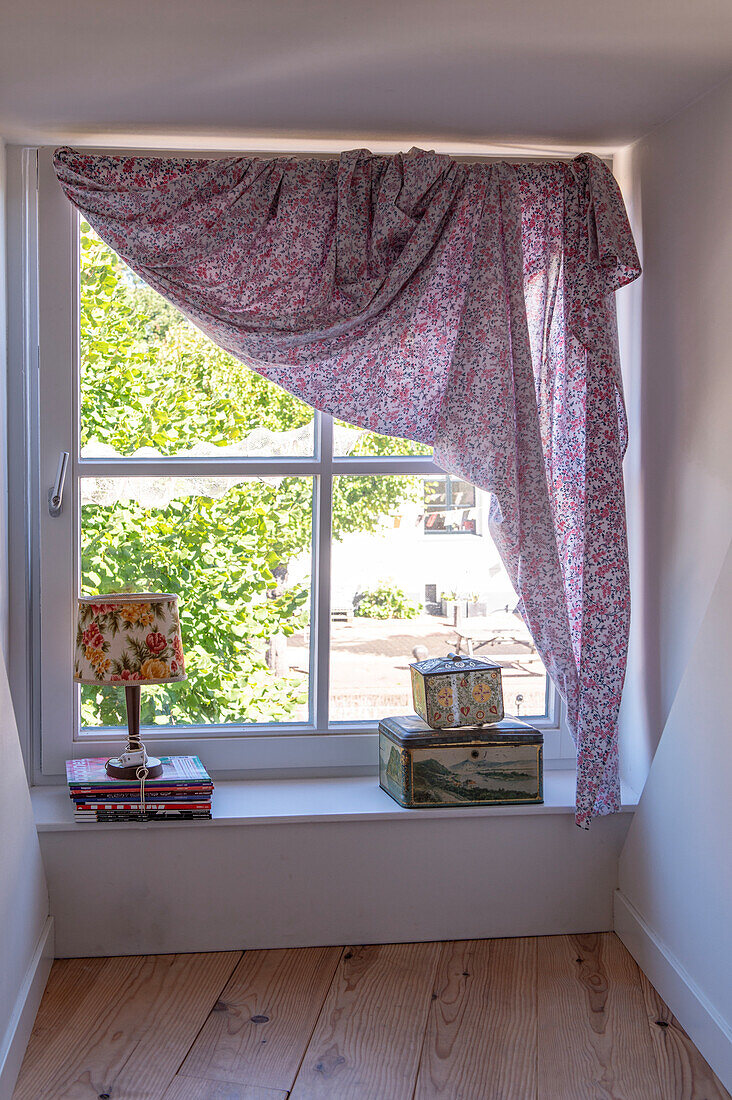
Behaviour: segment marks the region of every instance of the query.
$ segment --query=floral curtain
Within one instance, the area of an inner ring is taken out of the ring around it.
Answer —
[[[626,429],[617,347],[614,291],[641,273],[619,188],[603,162],[588,154],[567,162],[465,164],[427,151],[381,157],[359,149],[332,159],[172,159],[96,156],[61,148],[54,159],[61,186],[99,234],[132,268],[222,347],[315,407],[361,427],[430,444],[440,467],[491,492],[491,531],[519,597],[519,607],[549,673],[567,704],[569,725],[578,747],[576,823],[618,810],[617,717],[624,677],[629,617],[629,593],[622,467]]]

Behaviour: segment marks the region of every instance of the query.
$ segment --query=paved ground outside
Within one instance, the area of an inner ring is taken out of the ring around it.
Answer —
[[[354,617],[350,622],[334,622],[331,627],[330,712],[332,721],[371,719],[413,712],[409,664],[415,660],[414,647],[424,647],[430,657],[447,655],[455,650],[457,639],[454,627],[443,617],[423,615],[413,619],[374,620]],[[507,713],[525,716],[544,714],[546,709],[546,676],[541,660],[524,645],[509,644],[504,642],[477,648],[476,657],[497,661],[503,668],[504,707]],[[303,672],[307,671],[307,644],[304,634],[298,634],[288,640],[288,655],[291,669]]]

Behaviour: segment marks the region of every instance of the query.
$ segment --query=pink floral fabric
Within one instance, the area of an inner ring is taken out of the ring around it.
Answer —
[[[431,444],[440,467],[492,492],[491,530],[520,599],[520,608],[550,675],[567,703],[569,723],[578,748],[577,823],[619,809],[616,727],[624,674],[630,616],[622,464],[627,435],[619,368],[613,292],[641,273],[620,192],[605,165],[589,154],[569,162],[465,164],[417,149],[405,155],[376,156],[363,149],[344,153],[337,160],[177,159],[96,156],[61,148],[54,161],[61,186],[99,234],[127,263],[222,347],[313,406],[367,429]]]

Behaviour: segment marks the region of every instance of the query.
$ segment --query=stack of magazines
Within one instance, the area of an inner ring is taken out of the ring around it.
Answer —
[[[212,780],[197,756],[160,757],[164,772],[158,779],[145,781],[143,789],[137,780],[118,780],[110,778],[105,771],[106,757],[79,759],[66,762],[67,779],[74,806],[74,820],[81,822],[172,820],[211,818]]]

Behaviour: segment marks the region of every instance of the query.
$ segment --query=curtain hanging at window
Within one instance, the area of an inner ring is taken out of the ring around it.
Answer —
[[[223,348],[315,407],[361,427],[434,445],[435,461],[445,470],[492,492],[491,531],[520,599],[519,607],[549,673],[565,700],[578,752],[576,823],[618,810],[617,718],[624,676],[629,618],[629,592],[622,467],[626,436],[613,293],[641,272],[619,189],[604,163],[588,154],[569,162],[463,164],[429,151],[378,157],[364,150],[343,153],[338,160],[233,158],[213,160],[96,156],[61,148],[54,159],[62,188],[99,234],[142,278],[181,310]]]

